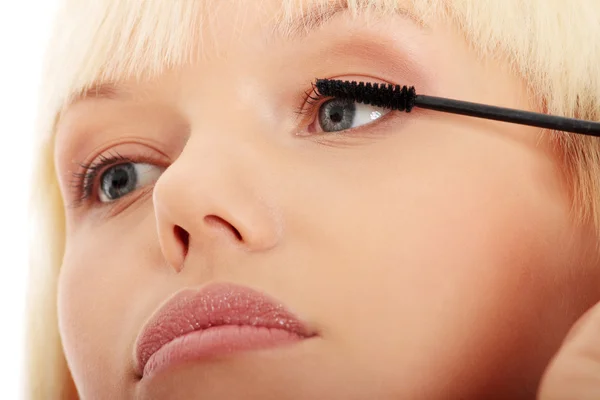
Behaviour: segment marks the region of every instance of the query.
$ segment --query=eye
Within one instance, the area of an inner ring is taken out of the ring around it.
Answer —
[[[98,191],[98,196],[101,202],[106,203],[114,201],[134,191],[139,188],[154,183],[160,176],[164,169],[152,164],[142,163],[136,163],[128,162],[109,167],[101,176]]]
[[[390,112],[390,110],[379,107],[372,106],[354,102],[350,100],[334,98],[323,103],[318,110],[318,124],[320,129],[324,132],[337,132],[355,128],[368,124],[380,118]]]

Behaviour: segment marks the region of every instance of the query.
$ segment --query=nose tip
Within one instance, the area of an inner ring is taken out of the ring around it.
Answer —
[[[214,215],[208,215],[203,218],[203,223],[206,227],[206,230],[212,232],[205,235],[212,240],[223,240],[235,243],[244,247],[256,250],[258,249],[265,250],[274,246],[276,241],[272,239],[268,240],[268,234],[262,237],[259,235],[253,235],[246,237],[233,225],[221,217]],[[174,271],[178,273],[183,270],[185,261],[190,250],[192,237],[188,231],[179,225],[173,225],[169,235],[159,235],[160,244],[165,258]]]
[[[166,175],[166,180],[157,183],[154,189],[154,199],[155,215],[160,247],[167,264],[178,274],[183,271],[187,257],[192,253],[205,257],[220,257],[218,253],[241,251],[258,252],[269,250],[278,244],[281,230],[278,226],[279,222],[274,213],[261,202],[243,194],[220,196],[213,191],[202,191],[190,189],[190,183],[183,184],[177,179],[173,179]]]

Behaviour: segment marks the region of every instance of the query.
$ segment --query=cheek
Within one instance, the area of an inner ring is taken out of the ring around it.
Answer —
[[[552,161],[534,147],[507,139],[473,138],[463,132],[446,131],[452,142],[444,143],[439,134],[429,144],[425,133],[418,146],[407,146],[407,152],[379,150],[379,160],[356,161],[356,166],[336,169],[345,171],[345,176],[327,176],[323,188],[328,203],[322,198],[317,203],[336,204],[324,211],[314,204],[323,227],[311,245],[322,250],[328,267],[318,271],[321,281],[330,284],[327,299],[321,299],[323,318],[336,322],[329,333],[344,344],[344,351],[357,356],[357,363],[377,362],[373,373],[398,375],[400,370],[408,377],[427,372],[442,371],[446,374],[462,374],[461,369],[475,364],[475,369],[463,372],[468,375],[503,368],[506,356],[522,353],[522,369],[538,364],[556,343],[570,321],[564,306],[569,301],[567,288],[574,284],[570,264],[574,252],[563,240],[574,234],[568,219],[569,204]]]
[[[67,237],[67,247],[60,275],[58,296],[59,326],[65,352],[74,380],[81,393],[115,393],[124,387],[115,383],[134,378],[131,366],[133,342],[139,326],[139,305],[134,300],[139,294],[152,265],[159,265],[155,259],[161,252],[149,251],[147,232],[152,232],[151,227],[133,223],[140,231],[129,230],[129,234],[125,236],[121,225],[113,223],[108,227],[96,228],[87,232],[85,226]]]
[[[110,328],[114,321],[110,314],[116,297],[107,280],[109,276],[97,272],[103,269],[106,260],[99,259],[97,254],[92,258],[90,253],[86,257],[68,248],[61,270],[58,295],[59,321],[59,326],[65,352],[74,380],[80,391],[87,392],[89,387],[94,386],[94,382],[105,379],[97,372],[108,365],[110,352],[106,351],[110,332]],[[113,294],[110,298],[107,293]]]

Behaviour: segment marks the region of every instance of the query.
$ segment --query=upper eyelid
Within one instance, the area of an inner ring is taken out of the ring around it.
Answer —
[[[349,66],[355,67],[362,72],[370,72],[386,81],[402,81],[397,84],[408,84],[417,86],[422,91],[429,93],[437,92],[439,76],[438,67],[435,61],[438,57],[432,48],[426,32],[416,24],[408,23],[401,23],[406,21],[398,20],[383,24],[349,25],[347,29],[335,33],[326,40],[315,37],[315,41],[310,43],[310,49],[303,53],[307,60],[312,60],[323,70],[345,68],[343,75],[354,75],[353,71],[347,70]]]
[[[123,156],[117,152],[110,149],[108,154],[102,153],[88,163],[82,162],[78,163],[79,169],[80,172],[74,173],[85,178],[87,176],[91,173],[97,174],[103,169],[109,166],[115,165],[121,163],[125,163],[130,162],[129,158]]]
[[[89,163],[99,155],[116,146],[141,145],[152,149],[168,160],[180,152],[180,144],[184,143],[189,134],[189,126],[187,118],[172,104],[166,101],[130,102],[124,101],[104,101],[93,103],[84,101],[66,109],[55,127],[55,144],[54,155],[55,163],[61,174],[72,170],[74,162]],[[134,88],[130,88],[133,95]]]

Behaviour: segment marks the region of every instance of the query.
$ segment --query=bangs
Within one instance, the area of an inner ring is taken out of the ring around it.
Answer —
[[[489,0],[468,1],[423,0],[282,0],[272,28],[284,32],[303,28],[292,23],[316,13],[327,16],[327,9],[338,7],[347,8],[354,16],[366,10],[384,13],[398,12],[401,3],[416,20],[426,23],[433,18],[445,18],[455,23],[467,40],[482,57],[501,55],[508,60],[512,68],[529,83],[535,98],[543,101],[548,110],[564,116],[575,116],[575,108],[579,108],[579,117],[590,117],[597,112],[597,100],[600,83],[597,63],[589,63],[590,58],[598,60],[600,56],[600,41],[590,41],[588,37],[600,37],[600,14],[596,0],[582,0],[577,7],[568,7],[560,0],[503,1]],[[59,79],[52,93],[63,95],[63,105],[95,84],[157,75],[166,69],[173,68],[196,61],[201,57],[205,42],[213,45],[219,41],[211,34],[211,17],[224,1],[238,3],[238,13],[243,14],[247,8],[247,0],[99,0],[92,2],[68,0],[57,17],[62,23],[55,32],[55,38],[51,42],[52,56],[48,75]],[[557,26],[569,27],[570,32],[566,36]],[[233,20],[241,20],[244,15],[230,15]],[[252,0],[259,9],[264,0]],[[585,52],[580,47],[580,43],[586,43]]]
[[[201,47],[201,32],[202,19],[208,14],[204,11],[211,6],[211,1],[191,1],[183,0],[123,1],[101,0],[90,2],[69,0],[59,12],[56,20],[68,22],[57,27],[52,45],[52,57],[48,66],[50,76],[62,78],[55,82],[53,93],[62,95],[60,101],[63,106],[95,84],[119,81],[130,78],[139,78],[159,74],[166,68],[176,67],[192,60],[193,49]]]

